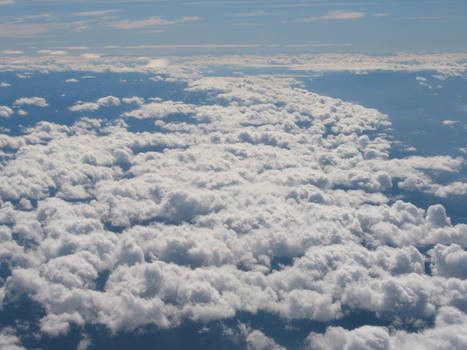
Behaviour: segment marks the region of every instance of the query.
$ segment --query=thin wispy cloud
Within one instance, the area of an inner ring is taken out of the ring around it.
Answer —
[[[372,16],[377,17],[386,17],[390,15],[387,13],[375,13],[373,14],[372,15]]]
[[[89,11],[74,13],[73,16],[84,17],[99,16],[106,15],[112,13],[118,12],[121,10],[99,10],[95,11]]]
[[[109,24],[108,26],[113,28],[126,30],[131,29],[136,29],[155,26],[160,26],[169,25],[187,22],[196,21],[200,20],[200,17],[182,17],[178,19],[172,20],[167,20],[163,18],[159,17],[151,17],[146,19],[140,20],[133,20],[135,21],[127,20],[123,20],[119,22]]]
[[[316,16],[295,20],[291,22],[305,23],[318,21],[335,20],[348,20],[361,19],[367,16],[365,12],[350,11],[334,10],[336,11],[331,11],[322,16]],[[283,23],[288,23],[291,21],[283,21]]]
[[[53,16],[49,13],[40,13],[42,14],[28,15],[16,18],[12,23],[20,23],[31,20],[44,19],[48,19],[52,17]]]
[[[264,11],[260,10],[256,11],[255,11],[240,13],[235,13],[230,16],[234,17],[252,17],[265,16],[266,14]]]
[[[335,10],[337,11],[332,11],[321,17],[321,19],[326,20],[340,20],[357,19],[364,18],[366,13],[362,12],[353,11],[349,11]]]

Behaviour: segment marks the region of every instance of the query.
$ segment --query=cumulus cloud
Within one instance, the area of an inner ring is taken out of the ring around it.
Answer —
[[[48,106],[47,102],[44,98],[38,97],[24,97],[15,100],[14,103],[15,106],[30,105],[34,105],[40,107],[46,107]]]
[[[467,252],[458,245],[457,244],[453,244],[449,246],[445,246],[441,244],[437,244],[434,249],[430,251],[431,258],[432,264],[432,271],[436,274],[441,276],[450,277],[455,277],[463,279],[467,279]]]
[[[246,339],[247,347],[248,350],[285,350],[285,348],[277,344],[276,344],[274,340],[266,336],[259,330],[254,330],[249,333]]]
[[[20,340],[15,334],[14,330],[10,328],[4,328],[0,333],[0,347],[5,349],[18,350],[24,350],[25,348],[21,345],[21,341]],[[2,5],[1,1],[0,5]]]
[[[11,85],[11,84],[3,82],[0,82],[0,87],[10,87]]]
[[[127,98],[122,98],[122,101],[123,103],[132,104],[142,105],[144,102],[144,98],[133,96],[135,97]]]
[[[424,345],[442,339],[445,344],[463,344],[462,332],[455,333],[464,325],[467,300],[465,273],[467,224],[453,225],[445,208],[437,204],[422,209],[388,192],[398,185],[419,189],[416,177],[435,187],[426,173],[435,171],[458,172],[465,160],[447,156],[390,158],[389,117],[376,110],[306,91],[294,79],[269,76],[247,76],[239,78],[207,77],[185,81],[183,94],[207,95],[209,103],[187,103],[183,101],[106,96],[91,102],[77,102],[70,111],[91,111],[124,103],[132,109],[111,120],[84,118],[69,126],[41,121],[20,135],[0,135],[0,147],[12,155],[4,161],[0,175],[0,255],[12,272],[0,289],[5,303],[24,295],[43,306],[45,313],[38,322],[41,331],[55,337],[68,332],[71,325],[102,324],[114,332],[129,331],[152,324],[162,329],[179,326],[187,320],[206,323],[246,314],[266,313],[283,321],[304,320],[333,325],[323,334],[311,333],[307,341],[312,348],[389,348],[395,344],[413,344],[425,334]],[[245,328],[243,338],[250,349],[282,349],[278,341],[262,330]],[[336,326],[345,317],[359,311],[370,313],[388,327],[365,326],[349,330]],[[134,132],[128,125],[132,122],[146,122],[156,130]],[[392,330],[406,326],[419,334]],[[436,320],[433,329],[427,328],[430,320]]]
[[[119,98],[112,96],[107,96],[98,99],[94,102],[85,102],[79,101],[69,108],[69,110],[74,112],[89,111],[93,112],[103,107],[115,106],[119,106],[121,102]]]
[[[340,327],[333,328],[329,328],[324,335],[316,334],[311,335],[308,340],[309,340],[310,349],[324,350],[353,349],[361,349],[390,350],[390,344],[388,331],[385,328],[368,326],[365,326],[352,331],[346,330]]]
[[[0,117],[7,118],[8,118],[13,114],[13,110],[10,107],[6,106],[0,106]]]
[[[409,333],[402,331],[391,332],[385,327],[365,326],[352,330],[347,330],[340,327],[329,327],[324,335],[313,333],[308,338],[308,344],[310,349],[404,349],[402,350],[417,349],[463,349],[467,344],[467,338],[462,330],[466,325],[466,315],[455,308],[447,307],[443,307],[437,317],[434,328],[425,330],[419,333]]]

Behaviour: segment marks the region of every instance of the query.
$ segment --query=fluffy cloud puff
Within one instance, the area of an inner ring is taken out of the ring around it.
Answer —
[[[419,333],[409,333],[402,331],[391,331],[384,327],[366,326],[361,327],[354,330],[346,330],[340,327],[329,327],[324,335],[313,333],[309,335],[308,340],[309,349],[376,349],[380,350],[393,349],[401,349],[405,350],[414,349],[464,349],[467,345],[467,338],[463,330],[467,324],[467,319],[465,314],[454,308],[448,307],[442,307],[439,312],[436,319],[434,328],[425,330]]]
[[[12,271],[0,290],[6,304],[19,295],[26,295],[42,305],[47,312],[40,322],[41,331],[54,335],[68,332],[70,324],[103,324],[116,332],[153,324],[166,329],[190,320],[204,322],[234,317],[237,312],[267,312],[286,320],[301,319],[331,323],[359,310],[385,316],[390,326],[403,324],[421,328],[427,319],[437,319],[433,334],[449,334],[446,310],[463,319],[467,303],[467,286],[464,265],[467,242],[467,225],[452,225],[443,206],[437,205],[424,209],[389,195],[394,184],[407,184],[417,175],[428,179],[427,170],[458,172],[464,159],[445,156],[389,159],[388,117],[375,110],[309,92],[297,86],[294,80],[270,77],[208,78],[190,82],[185,93],[205,91],[215,103],[197,104],[133,98],[122,101],[137,105],[114,122],[84,118],[70,127],[43,122],[28,130],[25,135],[2,137],[1,144],[12,156],[4,162],[0,176],[0,255]],[[332,327],[323,335],[310,335],[310,343],[319,348],[388,348],[395,340],[385,327],[363,327],[351,331]],[[244,336],[251,349],[281,348],[258,330]],[[122,103],[119,98],[109,96],[75,105],[73,110],[93,110]],[[133,133],[126,126],[133,118],[150,120],[158,131]],[[398,341],[409,344],[411,333],[398,333]]]
[[[13,114],[13,110],[10,107],[6,106],[0,106],[0,117],[7,118],[8,118]]]
[[[98,99],[94,102],[84,102],[80,101],[76,102],[73,106],[69,108],[69,110],[74,112],[85,111],[96,111],[102,107],[117,106],[119,106],[121,102],[119,98],[112,96],[107,96]]]
[[[25,97],[14,100],[14,104],[15,106],[28,105],[34,105],[40,107],[47,107],[48,105],[45,99],[40,97]]]
[[[0,333],[0,347],[4,349],[19,350],[24,350],[25,348],[21,346],[21,342],[19,338],[15,335],[14,330],[13,330],[9,328],[4,328]]]

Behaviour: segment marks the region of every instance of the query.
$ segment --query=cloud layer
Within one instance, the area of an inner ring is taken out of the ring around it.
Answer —
[[[388,348],[422,341],[433,348],[466,343],[457,330],[466,325],[467,286],[466,271],[467,225],[452,225],[444,207],[437,204],[424,209],[390,195],[394,186],[432,193],[434,189],[451,189],[435,183],[429,172],[458,172],[465,160],[446,156],[390,159],[389,118],[376,110],[308,92],[293,79],[249,76],[240,78],[204,77],[187,81],[184,94],[206,94],[205,103],[185,103],[181,101],[104,96],[92,102],[77,102],[69,110],[88,112],[123,103],[132,104],[134,109],[111,121],[83,118],[69,127],[42,121],[19,136],[1,135],[0,144],[6,156],[0,175],[0,256],[11,272],[0,288],[4,306],[24,295],[40,304],[46,312],[39,322],[40,331],[55,336],[69,332],[70,325],[103,324],[113,332],[131,331],[149,324],[171,329],[187,321],[204,322],[234,318],[239,312],[272,314],[286,321],[303,319],[326,323],[336,322],[356,312],[367,312],[386,321],[385,327],[365,326],[351,330],[332,326],[323,334],[310,334],[307,341],[312,348]],[[245,329],[242,334],[250,349],[281,348],[278,342],[259,330]],[[18,99],[14,105],[31,104],[46,106],[48,102],[38,97]],[[13,332],[3,332],[0,341],[19,344]],[[147,121],[151,129],[135,131],[131,128],[133,122]],[[420,330],[417,334],[395,329]],[[9,106],[0,111],[11,116]]]

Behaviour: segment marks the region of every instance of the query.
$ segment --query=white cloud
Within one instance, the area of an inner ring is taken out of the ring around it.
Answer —
[[[0,117],[7,118],[8,118],[13,114],[13,110],[10,107],[6,106],[0,106]]]
[[[277,344],[276,344],[274,340],[264,335],[265,334],[258,330],[253,330],[248,334],[246,339],[247,345],[248,350],[285,350],[285,348]]]
[[[97,99],[95,102],[85,102],[79,101],[69,108],[69,110],[74,112],[85,111],[96,111],[102,107],[117,106],[121,103],[119,98],[112,96],[108,96]]]
[[[336,11],[331,11],[322,16],[315,16],[297,20],[294,21],[297,22],[312,22],[320,20],[347,20],[360,19],[365,17],[367,13],[363,12],[352,11],[334,10]]]
[[[364,326],[352,331],[346,330],[340,327],[333,327],[329,328],[324,335],[318,334],[312,334],[309,338],[309,343],[310,349],[323,350],[354,349],[371,350],[369,349],[380,350],[390,350],[390,338],[387,330],[382,327]]]
[[[409,186],[413,177],[435,186],[426,171],[459,171],[465,160],[446,156],[389,159],[390,141],[384,131],[390,124],[387,116],[378,111],[306,91],[294,79],[269,76],[247,76],[239,78],[211,77],[196,79],[192,75],[183,93],[209,93],[210,104],[190,104],[178,101],[107,96],[91,102],[78,102],[69,110],[88,111],[123,103],[134,104],[134,109],[111,121],[84,118],[69,126],[41,122],[17,136],[0,135],[0,146],[11,153],[0,171],[0,257],[9,263],[12,273],[0,290],[7,297],[24,293],[43,306],[46,313],[40,321],[41,331],[53,335],[66,333],[71,324],[103,324],[113,332],[128,331],[150,324],[163,328],[174,327],[188,320],[204,322],[234,317],[237,312],[270,313],[283,320],[304,319],[338,323],[347,312],[361,310],[387,317],[388,328],[406,324],[416,327],[429,318],[436,318],[436,327],[415,333],[389,332],[385,327],[364,327],[351,330],[330,327],[323,335],[311,334],[308,341],[316,348],[388,348],[394,344],[408,344],[420,338],[425,345],[440,338],[463,344],[461,328],[467,299],[464,263],[467,244],[467,224],[452,224],[443,205],[432,205],[425,210],[402,200],[394,200],[385,194],[397,180]],[[282,348],[262,331],[246,329],[243,336],[251,349]],[[159,131],[131,132],[126,125],[130,118],[142,119],[155,125]],[[95,280],[106,271],[110,276],[99,291]],[[16,236],[31,244],[26,251]],[[425,273],[425,263],[431,263],[432,275]],[[434,247],[428,254],[422,252],[424,247]]]
[[[131,29],[138,29],[148,27],[169,25],[200,20],[202,18],[196,17],[182,17],[178,19],[171,20],[167,20],[160,17],[151,17],[146,19],[140,20],[123,20],[119,22],[109,24],[109,26],[118,29],[126,30]]]
[[[454,76],[462,76],[467,69],[467,54],[400,54],[393,56],[371,56],[347,54],[306,54],[298,56],[256,56],[252,55],[212,56],[170,57],[171,64],[164,73],[169,74],[173,78],[188,80],[193,80],[201,77],[200,71],[213,67],[228,65],[234,67],[271,67],[295,70],[319,72],[339,71],[364,72],[379,70],[419,72],[418,71],[432,70],[438,72],[435,77],[443,79]],[[0,66],[2,70],[28,71],[32,66],[39,70],[58,71],[71,70],[69,71],[110,72],[137,72],[144,73],[152,70],[148,65],[149,57],[141,57],[137,58],[126,56],[107,57],[96,61],[83,60],[79,57],[68,56],[64,57],[46,55],[44,56],[33,56],[20,60],[10,56],[3,57]],[[106,49],[131,50],[141,50],[157,48],[219,48],[234,48],[261,47],[261,44],[192,44],[190,45],[143,45],[111,46]]]
[[[122,102],[124,103],[131,104],[135,104],[140,105],[144,104],[144,98],[133,96],[135,97],[127,98],[122,98]]]
[[[358,19],[366,17],[364,12],[349,11],[337,10],[329,12],[323,16],[321,18],[325,20],[329,19],[334,20],[339,20]]]
[[[34,105],[40,107],[47,107],[48,105],[45,99],[40,97],[22,97],[24,98],[19,98],[14,101],[14,105],[16,106],[29,105]]]
[[[168,60],[164,59],[152,59],[147,63],[146,67],[150,69],[155,69],[157,70],[166,68],[168,64]]]
[[[81,55],[82,58],[88,60],[98,60],[100,59],[100,55],[91,53],[85,53]]]
[[[444,120],[443,119],[442,124],[447,125],[453,125],[459,123],[459,121],[455,120],[457,121],[451,120]]]
[[[64,82],[69,83],[75,83],[79,81],[80,80],[78,80],[74,78],[70,78],[68,79]]]
[[[457,244],[453,244],[449,246],[438,244],[430,252],[432,264],[432,269],[434,274],[441,276],[448,277],[456,277],[462,279],[467,279],[467,252],[458,245]]]
[[[92,11],[78,12],[73,14],[73,16],[85,17],[94,16],[101,16],[106,15],[117,12],[120,10],[110,9],[112,10],[100,10]]]
[[[0,82],[0,87],[9,87],[12,85],[10,83]]]
[[[443,307],[436,318],[435,327],[431,329],[429,328],[417,333],[409,333],[402,331],[389,331],[386,327],[365,326],[352,330],[347,330],[340,327],[329,327],[324,335],[311,333],[308,339],[308,344],[310,349],[398,349],[406,350],[413,349],[432,349],[439,350],[448,348],[459,350],[464,348],[467,344],[467,338],[462,330],[467,324],[466,314],[454,308],[448,307]]]
[[[50,55],[55,56],[62,56],[67,55],[67,52],[63,50],[48,50],[44,49],[42,50],[38,50],[37,53]]]
[[[23,51],[17,50],[3,50],[2,53],[8,55],[18,55],[23,54]]]
[[[0,348],[12,350],[25,350],[25,348],[21,345],[21,341],[20,340],[15,334],[14,329],[4,327],[0,332]],[[1,1],[0,5],[2,5]]]

